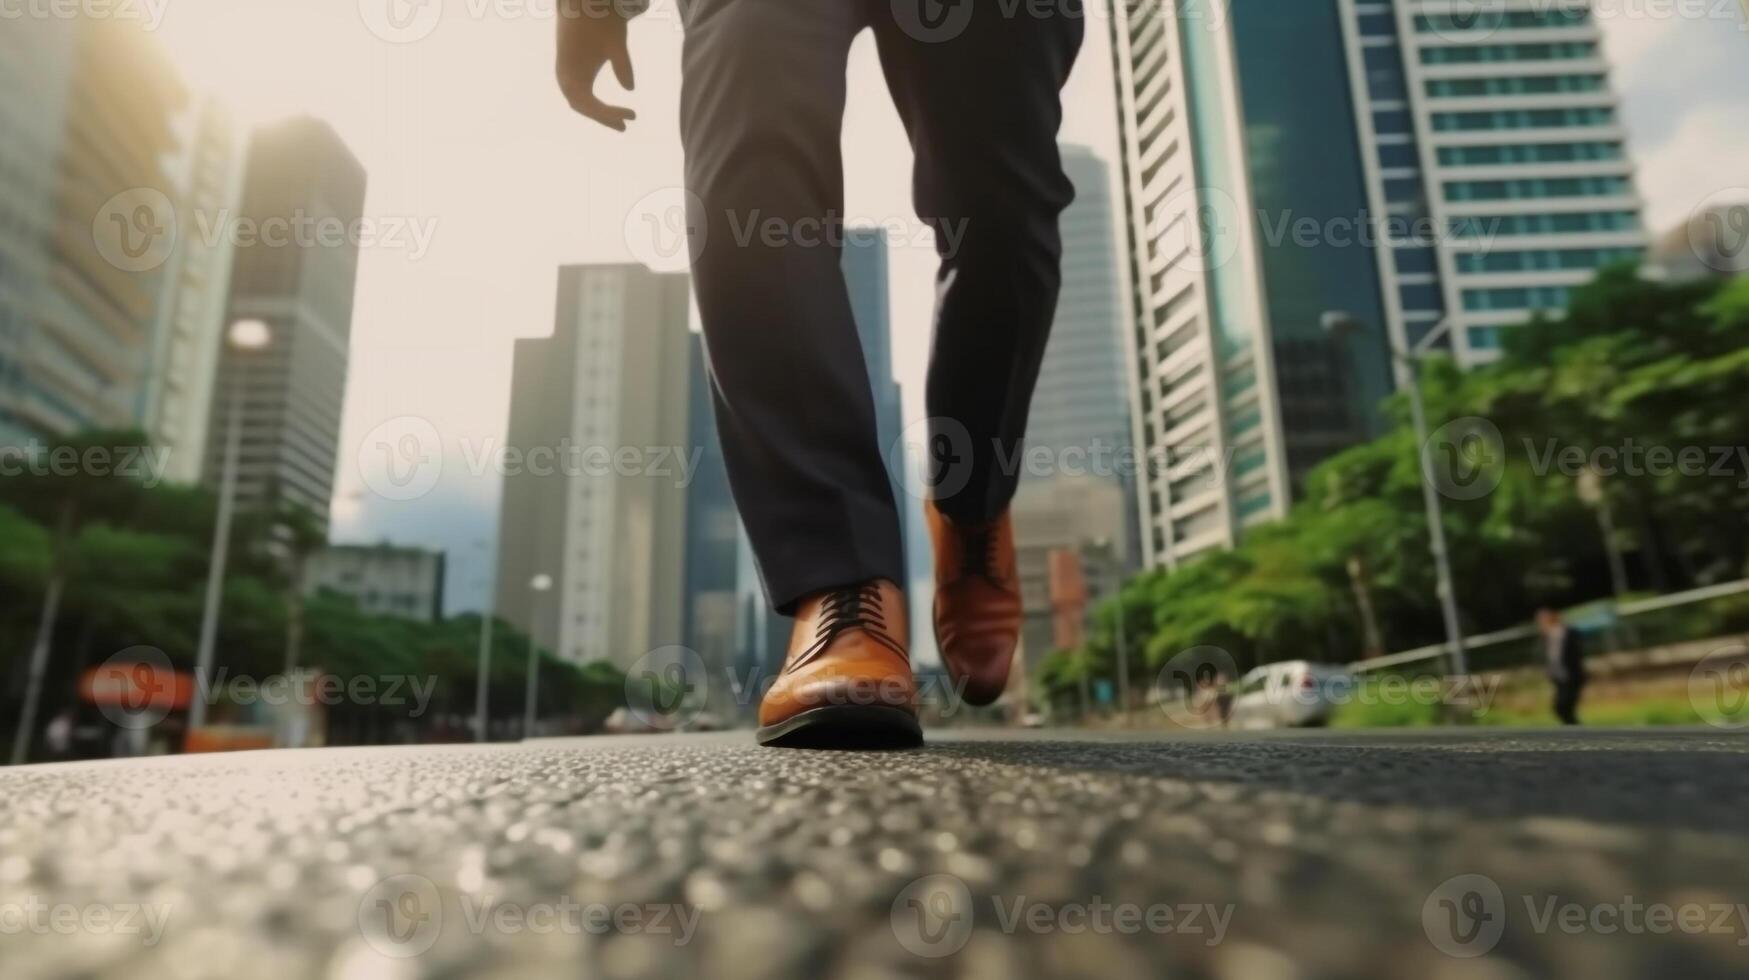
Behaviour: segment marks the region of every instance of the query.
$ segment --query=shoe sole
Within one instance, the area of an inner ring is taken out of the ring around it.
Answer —
[[[806,710],[784,722],[756,729],[756,739],[759,744],[774,747],[846,750],[915,748],[923,744],[922,728],[914,714],[904,709],[882,705],[827,705]]]

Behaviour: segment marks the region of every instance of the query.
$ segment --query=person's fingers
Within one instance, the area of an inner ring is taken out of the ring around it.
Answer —
[[[589,58],[586,63],[568,66],[560,81],[560,89],[572,109],[585,117],[617,131],[624,131],[626,122],[635,118],[635,113],[628,108],[610,105],[601,101],[594,93],[594,83],[605,58]]]
[[[628,91],[635,89],[635,80],[633,67],[625,37],[620,37],[617,44],[610,46],[609,57],[616,79],[623,88]]]
[[[609,128],[623,132],[628,121],[635,119],[636,115],[632,109],[604,103],[591,92],[571,101],[572,108],[580,114]]]

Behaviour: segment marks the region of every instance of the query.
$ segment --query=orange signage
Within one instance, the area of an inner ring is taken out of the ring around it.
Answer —
[[[118,706],[128,711],[165,710],[184,710],[193,699],[194,687],[192,677],[143,660],[135,663],[107,663],[87,670],[80,680],[79,693],[86,702],[101,706]]]

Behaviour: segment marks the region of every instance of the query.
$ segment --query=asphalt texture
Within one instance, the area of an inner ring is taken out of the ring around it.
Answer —
[[[1111,735],[1047,732],[932,736],[920,751],[835,753],[755,747],[749,733],[541,741],[522,745],[308,750],[0,770],[0,977],[18,978],[423,978],[1208,977],[1238,980],[1313,978],[1749,977],[1749,737],[1714,730],[1649,733],[1596,731]]]

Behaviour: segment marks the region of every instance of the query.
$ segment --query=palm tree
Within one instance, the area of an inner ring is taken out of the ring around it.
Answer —
[[[37,628],[30,655],[25,694],[11,753],[12,765],[22,764],[28,758],[62,598],[74,572],[79,541],[86,527],[107,520],[115,520],[130,514],[141,493],[144,462],[149,459],[145,434],[136,430],[110,431],[96,430],[51,443],[34,455],[24,474],[10,479],[10,495],[19,510],[49,528],[49,564]]]

